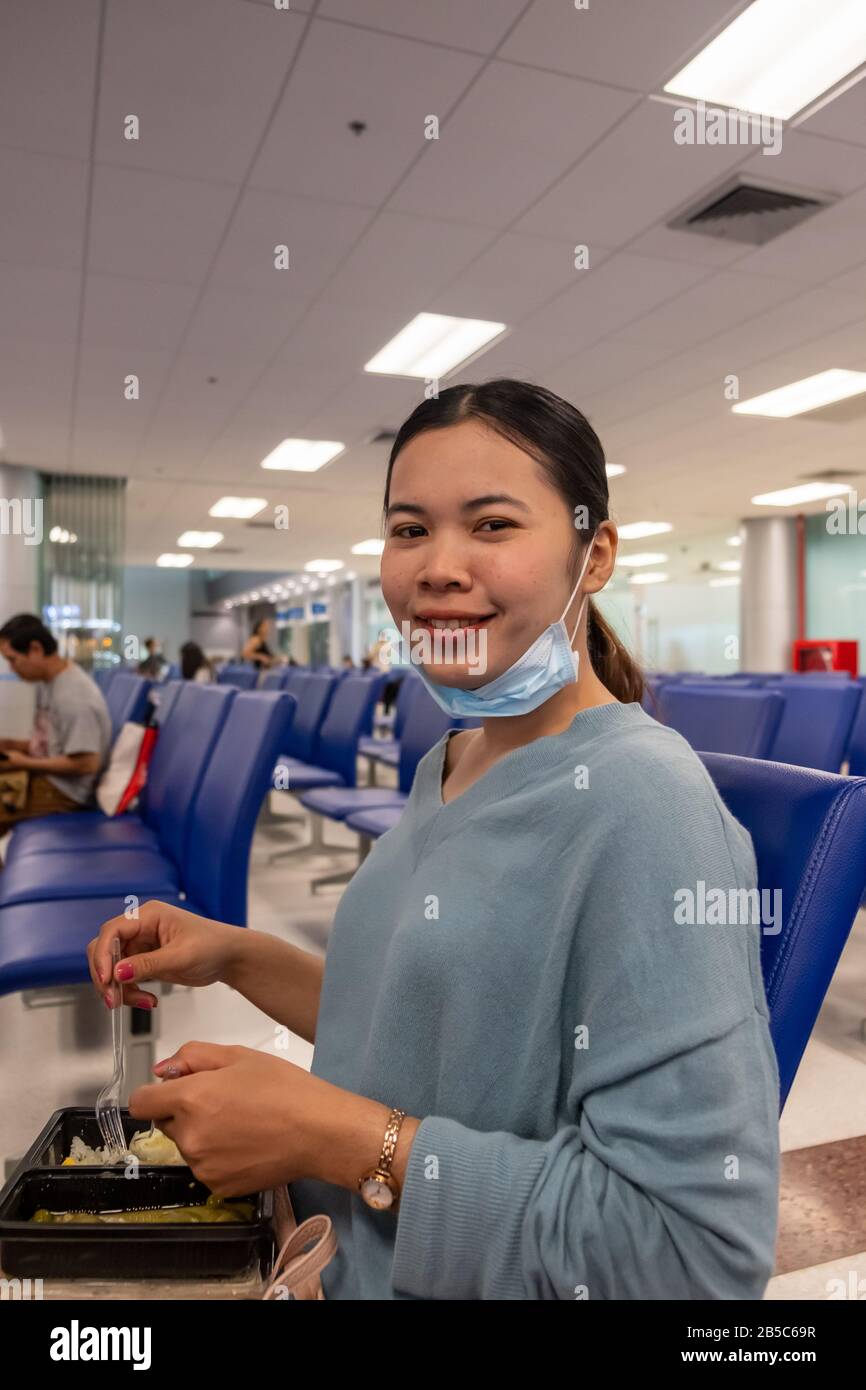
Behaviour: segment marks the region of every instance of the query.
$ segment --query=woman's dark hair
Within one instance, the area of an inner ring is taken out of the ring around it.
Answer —
[[[258,635],[260,629],[269,622],[269,618],[263,617],[253,622],[251,630],[251,636]]]
[[[193,680],[200,667],[208,665],[207,659],[199,645],[189,640],[180,647],[181,669],[181,675],[184,680]]]
[[[56,640],[49,630],[35,614],[19,614],[9,619],[0,630],[0,639],[7,641],[16,652],[26,655],[32,642],[36,642],[41,645],[45,656],[54,655],[58,649]]]
[[[525,381],[503,378],[479,384],[460,384],[443,390],[437,397],[423,400],[398,430],[387,466],[384,506],[387,515],[392,473],[396,458],[410,440],[426,430],[442,428],[474,418],[534,457],[577,520],[579,508],[583,508],[589,536],[608,515],[609,498],[604,453],[600,440],[585,416],[574,406],[543,387]],[[592,667],[606,688],[621,702],[641,701],[644,681],[638,666],[590,598],[588,605],[587,643]],[[569,562],[576,578],[576,568],[581,549],[577,531]]]

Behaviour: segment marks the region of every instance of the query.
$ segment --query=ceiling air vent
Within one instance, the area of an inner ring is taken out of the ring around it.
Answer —
[[[738,178],[670,222],[671,228],[724,238],[732,241],[755,245],[762,245],[792,228],[833,201],[830,197],[821,198],[765,186]]]
[[[395,439],[397,431],[385,428],[380,428],[371,434],[365,442],[369,445],[391,445]]]

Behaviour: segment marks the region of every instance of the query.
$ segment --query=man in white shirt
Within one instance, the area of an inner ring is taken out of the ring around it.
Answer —
[[[59,655],[54,637],[36,615],[21,614],[10,619],[0,630],[0,652],[16,675],[37,685],[34,726],[29,740],[0,739],[0,835],[21,819],[76,810],[91,804],[95,785],[108,756],[111,743],[111,720],[104,698],[93,680],[78,666]]]

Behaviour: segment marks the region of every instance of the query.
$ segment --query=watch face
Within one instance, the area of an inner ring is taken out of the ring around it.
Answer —
[[[384,1210],[390,1208],[393,1204],[394,1199],[393,1194],[387,1184],[374,1177],[366,1178],[361,1187],[361,1194],[364,1200],[372,1207],[378,1210]]]

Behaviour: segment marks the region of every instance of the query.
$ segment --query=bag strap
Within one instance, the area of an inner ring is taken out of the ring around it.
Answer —
[[[264,1300],[276,1298],[278,1290],[284,1290],[295,1298],[303,1300],[325,1299],[319,1275],[337,1251],[337,1238],[330,1218],[326,1214],[314,1215],[298,1226],[286,1188],[278,1188],[275,1192],[275,1221],[279,1235],[284,1237],[273,1267],[272,1276],[262,1296]]]

